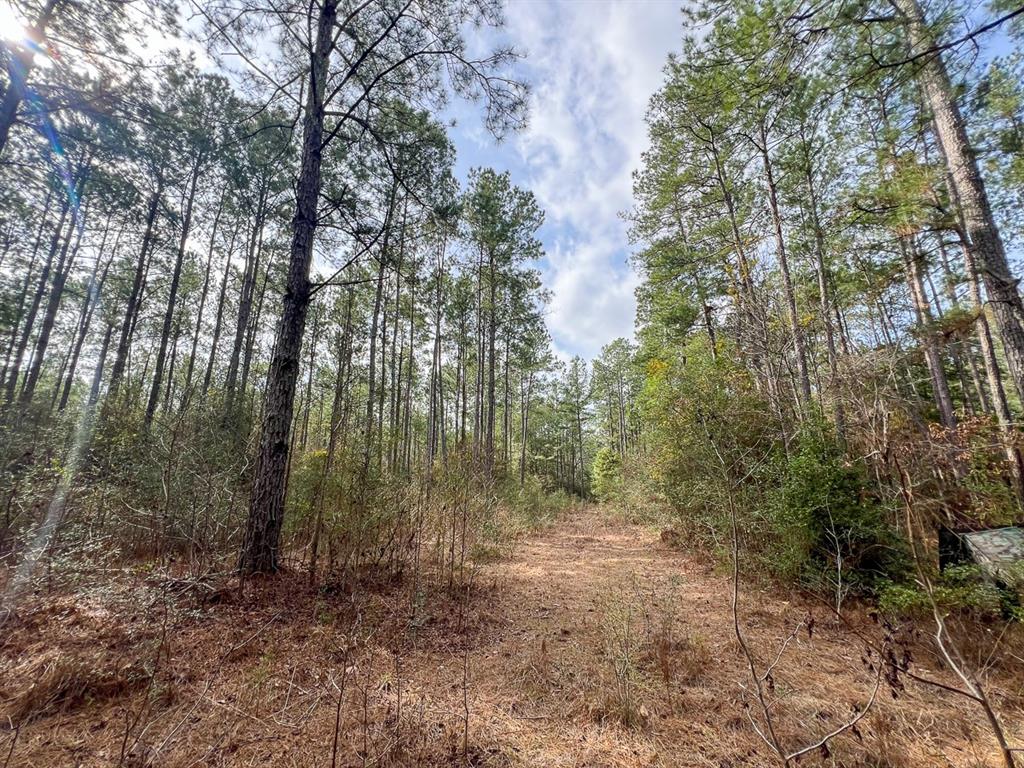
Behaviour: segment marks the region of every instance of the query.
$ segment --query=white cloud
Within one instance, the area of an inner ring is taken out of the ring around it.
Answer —
[[[644,116],[649,98],[662,82],[662,68],[669,52],[679,47],[682,34],[679,6],[673,2],[624,0],[527,2],[512,0],[507,10],[507,37],[527,54],[524,70],[533,87],[530,126],[514,143],[525,169],[527,183],[549,214],[549,258],[544,278],[553,295],[548,322],[559,348],[592,357],[614,337],[632,335],[635,310],[634,290],[639,280],[629,266],[626,227],[617,215],[631,206],[631,174],[647,144]]]

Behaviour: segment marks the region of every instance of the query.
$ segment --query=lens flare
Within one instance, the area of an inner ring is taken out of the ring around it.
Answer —
[[[0,39],[9,40],[23,40],[26,36],[26,28],[18,15],[10,3],[0,1]]]

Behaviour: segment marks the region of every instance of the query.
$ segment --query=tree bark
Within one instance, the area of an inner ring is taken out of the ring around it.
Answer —
[[[121,329],[119,340],[112,369],[108,391],[111,396],[116,396],[126,368],[131,338],[140,301],[149,254],[153,243],[154,228],[161,195],[163,190],[164,181],[162,173],[157,177],[157,187],[151,194],[146,217],[146,226]]]
[[[1024,307],[1018,289],[1018,281],[1011,272],[1002,240],[993,216],[985,185],[941,53],[935,53],[923,57],[918,76],[933,116],[938,142],[951,177],[964,222],[967,249],[982,279],[1006,356],[1011,378],[1020,397],[1024,402]],[[896,0],[896,5],[906,19],[910,52],[925,51],[935,44],[918,0]]]
[[[296,188],[296,209],[292,224],[293,232],[287,281],[274,352],[270,363],[264,405],[264,414],[244,540],[240,560],[240,570],[244,573],[272,572],[277,569],[280,533],[283,520],[290,434],[302,341],[310,298],[311,285],[309,278],[317,219],[317,207],[322,180],[321,175],[325,88],[337,10],[337,0],[326,0],[319,11],[315,49],[312,56],[309,88],[303,126],[303,143],[300,174]]]

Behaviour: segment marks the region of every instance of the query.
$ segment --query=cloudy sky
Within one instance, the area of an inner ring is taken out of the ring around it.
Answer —
[[[647,144],[643,119],[649,97],[662,82],[662,68],[669,52],[680,48],[682,24],[678,0],[507,0],[507,26],[500,35],[526,55],[519,72],[532,86],[530,128],[498,145],[483,132],[473,106],[457,107],[457,124],[451,134],[459,153],[459,170],[462,177],[470,167],[485,165],[510,172],[516,184],[533,190],[548,216],[541,234],[548,257],[541,265],[544,281],[553,294],[547,319],[559,355],[595,356],[610,339],[632,335],[637,279],[628,263],[629,249],[625,225],[618,214],[631,206],[631,174]]]

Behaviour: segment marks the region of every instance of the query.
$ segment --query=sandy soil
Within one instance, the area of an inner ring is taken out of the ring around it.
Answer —
[[[377,584],[368,579],[352,589],[310,589],[303,574],[285,574],[254,585],[185,591],[137,574],[114,587],[69,597],[43,598],[7,623],[0,641],[0,710],[13,718],[0,735],[0,766],[122,765],[127,766],[754,766],[778,764],[750,726],[749,678],[732,629],[729,578],[699,557],[670,550],[653,530],[621,522],[590,506],[520,543],[511,558],[477,567],[467,590],[423,589],[425,583]],[[741,618],[762,669],[780,657],[766,683],[780,739],[792,751],[838,726],[869,699],[876,680],[877,659],[856,633],[881,641],[886,630],[866,616],[851,612],[853,629],[839,625],[823,607],[747,587],[742,596]],[[874,705],[858,727],[804,758],[800,765],[861,766],[999,766],[990,733],[978,708],[966,699],[904,679],[904,691],[882,684]],[[1010,732],[1024,745],[1024,696],[1019,673],[996,667],[988,680]],[[920,637],[910,645],[916,671],[950,683]]]

